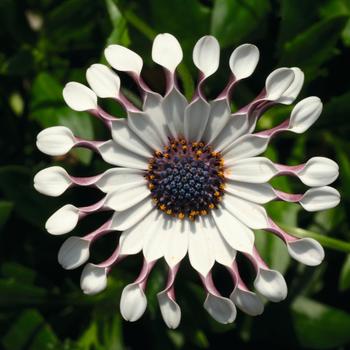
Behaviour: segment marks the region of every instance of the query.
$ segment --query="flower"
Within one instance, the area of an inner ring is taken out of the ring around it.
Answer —
[[[41,131],[37,138],[37,147],[46,154],[56,156],[65,154],[75,147],[84,147],[94,150],[108,163],[115,166],[101,174],[90,177],[74,177],[58,166],[49,167],[36,174],[33,185],[39,192],[51,196],[59,196],[72,186],[94,186],[106,194],[101,201],[83,208],[67,204],[52,215],[46,223],[46,230],[55,236],[71,232],[85,216],[104,210],[112,211],[110,219],[99,228],[83,237],[72,236],[63,243],[58,255],[59,262],[66,269],[76,268],[88,261],[91,247],[96,240],[111,232],[122,231],[115,252],[102,263],[88,263],[81,273],[81,288],[85,294],[95,294],[106,288],[108,272],[124,257],[143,252],[144,263],[140,274],[135,281],[124,288],[120,303],[121,314],[126,320],[135,321],[141,317],[147,306],[145,289],[148,277],[157,260],[164,258],[169,270],[167,286],[158,295],[159,307],[167,327],[176,328],[180,322],[181,310],[175,298],[174,283],[180,263],[187,254],[191,265],[199,274],[207,295],[204,306],[212,317],[222,323],[234,322],[237,307],[252,316],[263,313],[264,305],[260,295],[274,302],[282,301],[288,293],[283,275],[267,266],[254,245],[254,229],[260,229],[272,232],[284,242],[290,255],[304,264],[313,266],[320,264],[324,257],[324,250],[318,242],[310,238],[299,239],[287,233],[269,218],[263,204],[276,200],[299,203],[306,211],[324,210],[336,206],[340,199],[339,193],[328,185],[338,177],[338,165],[328,158],[315,157],[300,165],[282,165],[260,156],[266,149],[271,138],[285,131],[302,134],[319,118],[323,105],[318,97],[307,97],[296,104],[287,120],[272,129],[254,133],[256,123],[266,109],[277,104],[289,105],[294,102],[303,84],[304,74],[299,68],[278,68],[269,75],[261,92],[253,101],[235,113],[231,113],[230,96],[239,81],[248,78],[254,71],[259,59],[259,52],[256,46],[249,44],[240,45],[232,53],[229,60],[231,75],[226,86],[216,99],[207,102],[203,89],[206,79],[218,70],[220,50],[217,40],[211,36],[202,37],[193,48],[193,62],[199,70],[199,80],[194,97],[188,102],[178,88],[175,72],[183,57],[181,46],[172,34],[159,34],[153,42],[152,60],[164,68],[166,79],[166,91],[164,96],[152,91],[141,77],[143,62],[140,56],[127,48],[112,44],[104,50],[107,61],[115,70],[127,72],[139,86],[143,99],[142,111],[134,106],[123,94],[120,88],[120,77],[110,68],[101,64],[93,64],[85,74],[90,88],[76,82],[67,83],[63,91],[64,100],[74,110],[88,112],[102,121],[111,132],[112,138],[106,141],[92,141],[81,139],[66,127],[56,126]],[[289,194],[273,188],[268,182],[278,175],[291,175],[312,188],[302,194]],[[229,297],[222,296],[216,288],[211,273],[215,262],[225,266],[233,279],[234,289]],[[242,278],[236,260],[237,252],[249,259],[256,271],[254,285],[256,292],[249,290]],[[128,114],[126,119],[111,116],[98,105],[98,98],[112,98],[122,105]]]

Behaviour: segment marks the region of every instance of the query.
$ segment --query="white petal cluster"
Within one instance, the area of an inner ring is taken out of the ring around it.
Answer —
[[[182,46],[172,34],[164,33],[156,36],[152,48],[152,60],[164,68],[167,86],[164,96],[152,91],[142,79],[143,60],[138,54],[120,45],[109,45],[104,52],[108,65],[94,64],[87,69],[86,78],[90,88],[78,82],[70,82],[63,88],[63,97],[69,107],[76,111],[86,111],[103,121],[111,132],[111,139],[104,141],[90,141],[79,138],[68,127],[56,126],[42,130],[37,137],[37,148],[49,156],[64,156],[74,147],[86,147],[98,153],[104,161],[114,166],[101,174],[88,177],[74,177],[60,166],[52,166],[38,172],[34,178],[34,186],[38,192],[50,196],[59,196],[73,186],[90,186],[98,189],[106,195],[99,201],[86,207],[78,207],[67,203],[48,218],[45,227],[51,235],[61,235],[74,231],[81,219],[100,210],[112,211],[111,218],[100,227],[82,237],[72,236],[65,240],[58,253],[58,260],[64,269],[77,269],[89,260],[91,247],[94,241],[111,232],[121,231],[118,244],[112,255],[101,263],[87,263],[82,270],[80,284],[84,293],[90,295],[103,291],[107,286],[107,276],[112,267],[122,258],[142,252],[145,261],[138,278],[123,289],[120,301],[120,312],[127,321],[137,321],[145,312],[147,305],[145,290],[148,276],[157,260],[164,258],[169,270],[167,286],[157,294],[160,311],[167,326],[172,329],[178,327],[181,319],[181,309],[175,298],[175,278],[181,262],[187,254],[190,264],[198,273],[206,291],[204,307],[216,321],[225,324],[235,320],[238,309],[252,316],[260,315],[264,309],[263,297],[272,302],[279,302],[287,297],[287,285],[281,273],[268,267],[255,248],[255,229],[264,230],[277,235],[285,244],[289,255],[299,262],[311,266],[319,265],[324,258],[324,250],[318,242],[311,238],[296,238],[283,231],[268,215],[263,205],[276,199],[294,203],[311,212],[333,208],[340,202],[340,193],[329,185],[339,176],[339,166],[332,159],[316,156],[302,164],[292,166],[277,164],[262,156],[272,137],[286,131],[298,134],[306,132],[319,118],[323,107],[319,97],[307,97],[295,104],[288,119],[275,128],[254,133],[255,125],[266,109],[277,104],[293,104],[304,83],[304,74],[298,67],[283,67],[275,69],[267,78],[260,94],[250,103],[235,113],[231,112],[231,90],[242,80],[252,76],[258,63],[260,54],[256,45],[244,44],[234,49],[228,60],[230,75],[226,86],[216,99],[207,101],[203,87],[207,78],[218,70],[220,61],[220,47],[217,39],[209,35],[199,39],[193,48],[192,61],[199,71],[199,82],[192,100],[188,102],[179,89],[175,74],[183,58]],[[148,175],[152,165],[150,159],[162,153],[172,139],[178,139],[211,145],[211,156],[222,156],[224,166],[221,174],[225,179],[217,206],[193,221],[186,217],[183,220],[157,209]],[[210,272],[216,263],[226,266],[235,284],[230,296],[223,296],[217,291]],[[141,111],[122,94],[120,77],[116,71],[126,72],[139,86],[143,96],[143,106]],[[292,176],[311,188],[300,194],[283,193],[267,182],[277,176]],[[237,253],[250,260],[255,270],[254,290],[249,290],[240,276]],[[111,116],[98,105],[98,98],[109,98],[117,100],[127,112],[127,118],[123,119]]]

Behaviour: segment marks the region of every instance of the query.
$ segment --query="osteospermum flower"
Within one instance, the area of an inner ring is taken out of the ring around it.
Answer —
[[[81,276],[81,287],[85,294],[95,294],[106,288],[108,272],[124,257],[142,252],[145,261],[137,280],[123,288],[120,304],[121,313],[126,320],[134,321],[140,318],[146,309],[147,301],[144,293],[148,277],[156,261],[164,257],[169,269],[167,286],[157,296],[164,321],[172,329],[180,323],[181,311],[175,299],[174,284],[180,263],[187,254],[192,266],[199,274],[207,295],[204,306],[212,317],[222,323],[233,322],[236,316],[236,307],[250,315],[262,314],[264,306],[260,295],[275,303],[282,300],[288,295],[285,280],[279,272],[269,268],[255,247],[253,230],[258,229],[269,231],[281,238],[293,258],[307,265],[317,265],[324,259],[324,251],[318,242],[309,238],[298,239],[283,231],[266,213],[263,204],[276,200],[299,203],[306,211],[317,211],[337,206],[340,194],[328,185],[338,177],[338,165],[328,158],[315,157],[300,165],[281,165],[259,156],[266,150],[271,138],[284,131],[299,133],[306,131],[318,118],[322,109],[322,103],[318,97],[308,97],[296,104],[287,120],[270,130],[254,133],[256,123],[266,109],[279,103],[287,105],[293,103],[302,87],[304,76],[299,68],[278,68],[269,75],[261,92],[251,103],[232,114],[230,107],[230,94],[239,81],[249,77],[255,69],[259,59],[259,52],[256,46],[247,43],[235,49],[229,59],[231,75],[226,86],[218,97],[208,102],[203,93],[204,81],[218,69],[220,51],[218,41],[212,35],[201,38],[194,47],[193,60],[200,73],[195,96],[188,102],[177,87],[175,71],[183,56],[179,42],[171,34],[159,34],[153,42],[152,60],[164,68],[166,79],[166,91],[164,97],[152,91],[141,77],[143,62],[139,55],[120,45],[110,45],[105,51],[106,60],[116,70],[127,72],[137,83],[143,98],[143,107],[140,111],[121,93],[119,76],[110,68],[101,64],[93,64],[85,74],[90,88],[76,82],[69,82],[62,92],[67,104],[76,111],[87,111],[104,122],[113,137],[106,141],[83,140],[63,126],[51,127],[40,132],[37,138],[37,148],[51,156],[65,155],[73,147],[84,147],[94,150],[108,163],[114,167],[97,176],[81,178],[69,175],[63,168],[55,166],[40,171],[34,178],[35,187],[39,192],[51,196],[59,196],[72,186],[93,186],[107,194],[97,203],[82,208],[67,204],[52,215],[46,223],[46,230],[53,235],[65,234],[73,230],[82,218],[96,212],[109,209],[112,213],[111,218],[99,228],[83,237],[71,236],[63,244],[58,253],[59,263],[66,269],[74,269],[88,261],[90,249],[94,242],[110,232],[122,231],[114,252],[104,263],[86,263]],[[267,181],[281,175],[293,176],[311,188],[303,194],[290,194],[274,189]],[[222,296],[215,287],[211,272],[215,262],[225,266],[232,277],[234,288],[229,298]],[[256,272],[254,286],[257,293],[248,289],[240,274],[236,259],[237,252],[250,260]],[[127,119],[111,116],[98,105],[97,97],[116,99],[127,112]]]

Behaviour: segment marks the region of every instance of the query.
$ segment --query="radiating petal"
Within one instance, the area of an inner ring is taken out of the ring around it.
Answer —
[[[220,47],[218,42],[216,38],[208,35],[203,37],[199,39],[195,45],[193,52],[193,60],[196,67],[203,73],[205,77],[208,77],[217,71],[219,65],[220,53]]]
[[[293,109],[291,115],[289,125],[289,130],[290,130],[296,133],[302,133],[309,129],[310,126],[314,124],[319,117],[322,111],[323,106],[321,100],[317,97],[313,96],[304,99],[297,103]]]
[[[266,90],[266,99],[271,101],[278,100],[289,87],[290,87],[294,80],[295,74],[293,70],[289,68],[279,68],[275,70],[267,77],[265,86]]]
[[[220,296],[213,295],[208,293],[204,305],[204,307],[213,318],[218,322],[224,324],[232,323],[235,319],[237,314],[235,306],[231,300],[227,298]]]
[[[40,171],[35,175],[34,180],[34,186],[37,191],[41,193],[46,195],[55,197],[59,196],[65,192],[69,188],[72,183],[68,174],[64,168],[57,166],[53,166],[44,169]]]
[[[224,205],[221,205],[219,209],[213,210],[213,217],[218,228],[221,233],[229,245],[236,250],[251,253],[253,248],[254,242],[254,234],[247,226],[243,224],[230,213]]]
[[[125,320],[133,322],[138,320],[144,313],[146,309],[147,305],[147,300],[143,290],[138,283],[134,283],[128,285],[124,288],[121,296],[120,305],[120,310],[122,315]]]
[[[182,137],[184,134],[184,121],[185,109],[188,105],[187,101],[183,95],[175,88],[166,95],[162,103],[162,107],[169,130],[173,137],[176,138]]]
[[[206,277],[208,273],[214,265],[215,261],[215,252],[213,248],[213,241],[218,237],[212,237],[213,232],[217,230],[215,226],[209,224],[208,220],[204,220],[196,223],[196,228],[192,226],[189,233],[189,241],[188,254],[190,262],[192,267],[197,271],[204,277]]]
[[[111,226],[113,230],[123,231],[128,229],[135,225],[147,215],[154,207],[150,199],[146,198],[146,199],[132,207],[124,211],[115,213],[113,217],[113,221]]]
[[[82,272],[80,281],[80,285],[83,292],[88,295],[94,295],[104,290],[107,286],[107,275],[105,267],[100,267],[90,263],[85,265],[85,266]]]
[[[88,69],[86,73],[86,78],[90,86],[97,96],[101,98],[115,98],[119,95],[120,87],[120,79],[118,75],[105,65],[101,64],[92,64]]]
[[[307,162],[302,170],[298,171],[298,175],[301,181],[305,184],[312,187],[324,186],[329,184],[336,180],[339,174],[339,166],[333,160],[323,157],[313,157]]]
[[[172,224],[171,231],[167,236],[167,241],[165,244],[164,253],[164,257],[166,261],[170,268],[175,266],[186,256],[188,249],[189,232],[194,230],[192,223],[190,225],[186,225],[186,222],[175,219]],[[193,227],[191,231],[191,226]]]
[[[266,211],[263,207],[257,204],[235,196],[228,193],[223,197],[223,202],[227,210],[239,220],[244,224],[250,228],[255,229],[263,229],[269,227],[268,219]]]
[[[63,92],[63,97],[68,106],[72,109],[76,111],[82,111],[93,110],[97,109],[97,97],[95,93],[90,89],[84,85],[80,83],[74,82],[70,82],[65,85]]]
[[[239,138],[223,151],[224,158],[226,166],[232,164],[240,159],[254,157],[262,153],[266,150],[269,141],[269,137],[263,137],[256,135],[248,134]]]
[[[262,157],[254,157],[252,158],[247,158],[238,160],[235,162],[225,170],[225,177],[231,180],[253,183],[264,183],[269,181],[278,172],[274,166],[274,165],[269,159]]]
[[[290,86],[288,88],[281,96],[277,101],[278,103],[282,103],[283,104],[288,105],[294,102],[294,101],[298,95],[303,85],[304,81],[304,74],[300,69],[296,67],[292,67],[291,69],[292,69],[295,75],[294,79]]]
[[[152,60],[167,69],[173,73],[182,60],[183,56],[182,50],[180,45],[177,39],[173,35],[166,33],[162,34],[158,34],[153,42],[152,51]]]
[[[72,236],[67,239],[62,245],[58,253],[58,261],[64,269],[71,270],[69,269],[74,269],[80,266],[86,262],[89,258],[90,253],[89,252],[90,241],[80,237]]]
[[[167,326],[171,329],[176,329],[180,323],[181,317],[181,310],[178,304],[172,299],[168,296],[166,292],[162,292],[157,294],[157,296],[161,312],[163,319]]]
[[[264,296],[269,300],[273,302],[277,302],[281,301],[285,299],[288,291],[286,283],[283,277],[280,272],[273,270],[260,268],[257,276],[254,282],[254,285],[258,292]]]
[[[148,146],[129,128],[127,120],[123,119],[119,119],[112,122],[112,136],[114,141],[123,147],[141,156],[146,157],[152,157],[152,152],[149,146]],[[148,136],[145,133],[144,137]]]
[[[256,316],[262,314],[264,310],[264,305],[261,299],[254,293],[250,291],[246,290],[240,289],[236,287],[232,293],[231,292],[230,298],[238,308],[247,314],[251,316]]]
[[[184,125],[184,132],[185,136],[188,141],[200,141],[205,130],[209,115],[210,111],[210,105],[205,101],[201,98],[198,98],[191,103],[185,110]]]
[[[338,191],[334,188],[327,186],[323,186],[325,187],[312,188],[307,191],[303,196],[300,202],[304,209],[311,212],[316,211],[324,210],[332,208],[338,205],[340,201],[340,195]]]
[[[311,266],[317,266],[323,261],[324,257],[324,251],[321,245],[315,240],[311,238],[301,238],[303,239],[298,239],[294,241],[287,244],[288,251],[291,256],[298,261],[306,265]]]
[[[157,218],[158,214],[158,210],[152,210],[149,214],[137,223],[137,224],[126,230],[121,234],[119,242],[120,246],[120,255],[130,255],[139,253],[143,249],[144,240],[148,233],[152,234],[156,229],[158,225]]]
[[[236,48],[232,53],[229,60],[229,65],[232,72],[236,80],[241,80],[246,78],[252,75],[256,67],[259,60],[259,56],[260,56],[258,48],[254,45],[250,44],[243,44]]]
[[[142,58],[137,54],[131,50],[127,48],[120,45],[110,45],[105,49],[104,54],[109,64],[114,68],[119,71],[132,72],[139,76],[141,72],[143,64]]]
[[[244,134],[248,133],[249,129],[249,121],[246,114],[237,114],[235,115],[230,115],[225,125],[221,132],[212,140],[211,145],[217,150],[221,151],[230,145],[237,139]]]
[[[102,176],[96,181],[95,185],[103,192],[108,193],[129,185],[134,184],[134,185],[142,183],[146,184],[147,182],[144,176],[144,172],[142,170],[129,168],[112,168],[104,172]]]
[[[78,222],[79,218],[79,209],[74,206],[70,204],[67,204],[62,207],[53,214],[47,221],[45,225],[46,230],[51,234],[56,235],[61,235],[72,231],[76,226]]]
[[[244,199],[260,204],[264,204],[269,202],[274,199],[276,196],[271,185],[267,184],[262,184],[246,183],[231,181],[227,181],[225,185],[225,191],[229,193]]]
[[[108,193],[104,205],[118,212],[126,210],[130,208],[144,200],[145,198],[150,197],[150,191],[146,184],[142,183],[136,185],[132,184],[128,186],[125,186],[115,191]]]
[[[222,99],[220,100],[215,100],[210,102],[210,111],[209,115],[204,134],[202,140],[209,144],[215,139],[226,126],[230,118],[231,113],[231,109],[228,103],[227,99]]]
[[[174,225],[175,219],[170,217],[166,217],[162,212],[158,211],[158,216],[156,220],[157,225],[152,232],[148,231],[144,238],[143,252],[145,259],[149,262],[153,261],[160,258],[164,256],[170,237],[174,230]]]
[[[37,139],[36,144],[38,149],[42,152],[48,155],[53,156],[59,156],[64,155],[69,152],[74,145],[75,141],[74,136],[71,130],[66,127],[62,126],[53,126],[55,127],[50,127],[43,130],[37,135]]]
[[[99,151],[102,157],[107,163],[118,166],[127,167],[135,169],[139,169],[146,170],[148,166],[148,162],[147,158],[140,156],[129,150],[128,150],[111,140],[106,142],[99,146]]]

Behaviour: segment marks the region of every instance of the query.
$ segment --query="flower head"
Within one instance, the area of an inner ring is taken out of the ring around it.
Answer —
[[[299,68],[278,68],[267,77],[265,86],[255,99],[235,113],[231,113],[230,96],[239,81],[248,78],[254,71],[259,59],[259,52],[256,46],[247,43],[235,49],[229,59],[231,75],[224,90],[212,102],[206,99],[203,89],[206,79],[218,70],[220,50],[217,40],[211,36],[202,37],[193,48],[193,61],[199,72],[199,81],[192,101],[187,101],[178,88],[175,72],[183,57],[181,46],[172,34],[159,34],[153,42],[152,60],[164,68],[166,79],[166,93],[162,96],[151,90],[141,77],[143,62],[140,56],[125,47],[113,44],[105,49],[105,57],[113,69],[128,73],[139,86],[143,99],[143,106],[141,111],[125,97],[120,87],[120,78],[114,70],[102,64],[94,64],[87,70],[86,77],[91,89],[77,82],[68,82],[63,91],[64,100],[74,110],[87,111],[102,121],[111,132],[111,139],[106,141],[84,140],[75,135],[66,127],[58,126],[43,130],[37,137],[37,146],[42,152],[54,156],[66,154],[74,147],[84,147],[94,150],[108,163],[115,166],[101,174],[86,178],[70,176],[63,168],[55,166],[40,171],[34,178],[34,186],[39,192],[51,196],[59,196],[72,186],[94,186],[106,194],[102,200],[89,206],[79,208],[68,203],[49,218],[45,226],[50,234],[59,235],[71,232],[82,218],[98,211],[111,210],[111,218],[99,228],[83,237],[70,237],[63,244],[58,255],[59,262],[66,269],[76,268],[88,260],[91,247],[95,241],[112,232],[122,231],[114,252],[105,262],[85,264],[81,278],[81,286],[85,294],[95,294],[106,288],[108,274],[121,258],[143,252],[144,263],[139,276],[123,290],[120,305],[121,313],[126,320],[135,321],[141,317],[147,306],[145,291],[147,280],[157,260],[164,258],[169,268],[168,283],[158,296],[161,313],[168,327],[176,328],[180,322],[181,310],[175,298],[174,283],[181,260],[187,255],[193,268],[198,272],[207,294],[204,307],[214,319],[222,323],[234,322],[237,307],[250,315],[262,314],[264,306],[260,295],[274,302],[283,300],[288,293],[284,277],[277,271],[270,269],[260,256],[254,244],[254,229],[260,229],[271,232],[283,240],[290,255],[302,263],[313,266],[322,262],[324,254],[321,244],[310,238],[299,239],[287,233],[270,218],[262,205],[275,200],[299,203],[307,211],[325,210],[339,204],[339,193],[328,185],[338,177],[338,165],[328,158],[315,157],[300,165],[289,166],[275,163],[261,156],[272,138],[285,131],[303,133],[319,118],[323,104],[318,97],[308,97],[297,103],[286,121],[271,129],[254,133],[256,123],[266,109],[277,104],[292,104],[302,87],[304,76]],[[267,182],[279,175],[294,176],[311,188],[303,194],[290,194],[275,189]],[[230,297],[221,296],[215,286],[211,273],[215,262],[224,265],[231,275],[234,287]],[[256,272],[254,284],[256,292],[249,290],[242,278],[236,259],[237,253],[245,256],[252,264]],[[111,116],[98,105],[98,98],[113,98],[125,108],[127,119]]]

